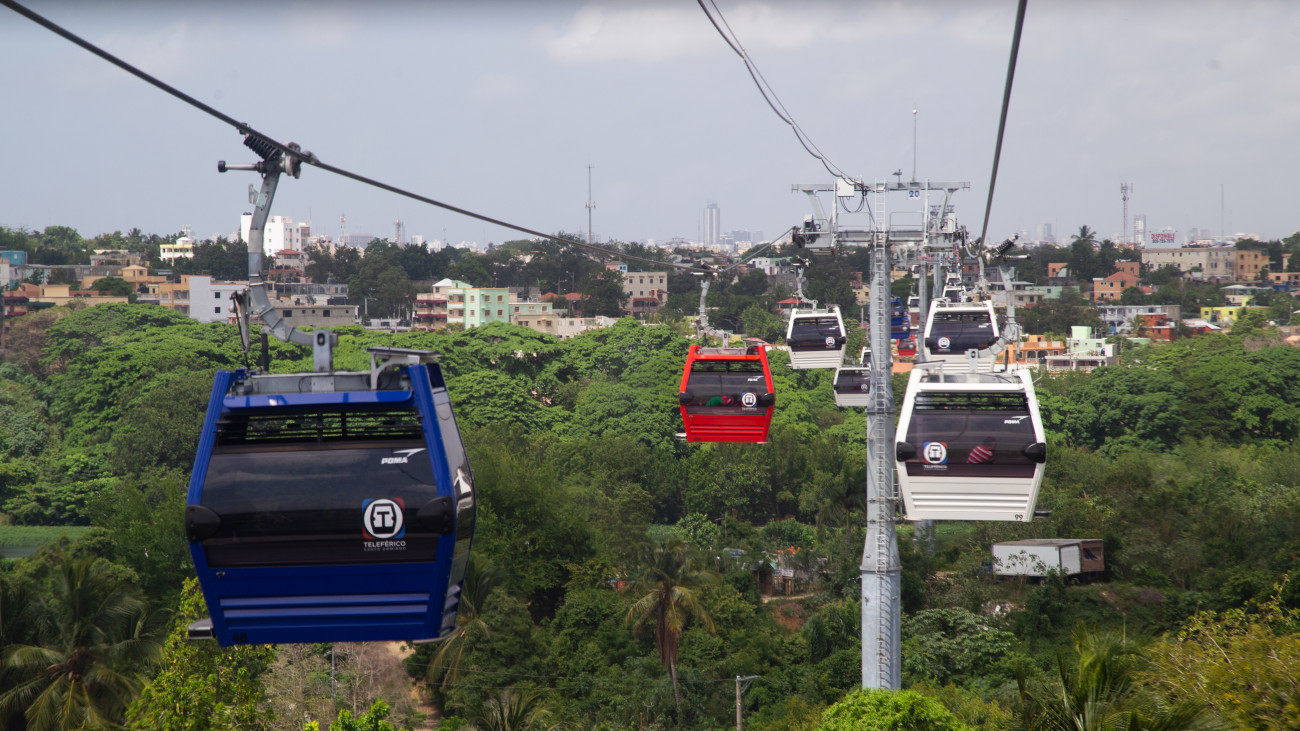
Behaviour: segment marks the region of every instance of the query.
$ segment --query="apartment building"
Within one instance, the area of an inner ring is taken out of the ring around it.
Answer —
[[[511,323],[551,335],[558,335],[559,329],[559,317],[553,312],[551,302],[536,301],[518,298],[517,294],[511,293],[510,297]]]
[[[1168,266],[1174,266],[1187,278],[1211,281],[1227,281],[1235,278],[1237,269],[1236,249],[1232,247],[1204,247],[1193,248],[1143,249],[1142,254],[1142,264],[1152,271]]]
[[[623,287],[625,302],[624,309],[633,314],[649,314],[657,312],[668,301],[667,271],[657,272],[623,272]]]
[[[1261,270],[1270,268],[1270,260],[1268,251],[1247,249],[1235,249],[1234,254],[1234,280],[1239,282],[1258,281]]]
[[[1101,319],[1105,323],[1108,333],[1129,333],[1136,327],[1135,319],[1141,316],[1152,316],[1159,315],[1176,322],[1181,318],[1181,307],[1177,305],[1130,305],[1104,304],[1097,307]]]
[[[1138,287],[1140,283],[1140,277],[1121,271],[1116,271],[1115,273],[1103,278],[1093,278],[1091,298],[1094,303],[1111,302],[1118,302],[1123,291],[1131,287]]]
[[[512,310],[508,288],[502,287],[479,288],[458,280],[443,279],[433,285],[432,292],[420,293],[416,296],[413,327],[417,330],[435,330],[454,324],[460,324],[467,329],[492,322],[510,322]]]

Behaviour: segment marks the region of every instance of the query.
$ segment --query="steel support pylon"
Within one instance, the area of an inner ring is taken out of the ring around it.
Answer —
[[[894,403],[892,391],[892,354],[890,344],[890,261],[887,244],[887,227],[876,231],[872,244],[870,305],[871,349],[870,405],[866,411],[867,450],[866,533],[861,571],[862,686],[867,688],[899,689],[901,682],[901,569],[895,529],[897,497],[894,476]]]

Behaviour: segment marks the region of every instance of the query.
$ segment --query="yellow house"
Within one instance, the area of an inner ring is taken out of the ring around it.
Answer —
[[[57,306],[66,305],[74,301],[83,303],[87,305],[93,305],[111,303],[128,303],[128,297],[118,297],[91,295],[73,291],[69,285],[41,285],[39,297],[31,298],[31,302],[47,302]]]
[[[1244,310],[1256,310],[1268,313],[1269,307],[1225,306],[1223,307],[1204,307],[1200,308],[1200,318],[1213,323],[1231,323],[1236,321],[1236,320]]]

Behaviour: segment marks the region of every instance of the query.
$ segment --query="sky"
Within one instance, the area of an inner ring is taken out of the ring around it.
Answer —
[[[723,232],[742,228],[774,237],[812,211],[791,184],[833,181],[766,103],[741,63],[693,0],[260,2],[27,0],[32,10],[270,136],[299,143],[328,163],[536,231],[586,233],[589,171],[593,232],[600,240],[700,239],[702,208],[717,203]],[[1130,183],[1129,217],[1144,213],[1150,230],[1248,232],[1275,239],[1300,229],[1300,53],[1300,2],[1029,0],[989,229],[998,238],[1049,223],[1062,241],[1085,224],[1104,237],[1123,237],[1122,183]],[[975,233],[982,227],[1016,10],[1014,0],[714,1],[789,114],[837,167],[869,183],[892,176],[971,183],[953,199],[960,221]],[[0,8],[0,86],[7,110],[0,118],[0,225],[33,229],[69,225],[85,236],[133,228],[165,235],[189,225],[198,239],[235,231],[256,174],[216,171],[217,161],[253,162],[238,133],[5,8]],[[395,220],[429,240],[499,242],[523,235],[306,167],[300,179],[282,181],[271,213],[311,222],[314,234],[365,233],[392,238]]]

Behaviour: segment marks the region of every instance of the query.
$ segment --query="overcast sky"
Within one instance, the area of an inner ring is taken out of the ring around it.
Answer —
[[[301,144],[328,162],[458,206],[539,230],[585,232],[590,163],[596,236],[632,241],[698,238],[704,204],[717,202],[723,230],[750,229],[774,236],[810,211],[791,183],[830,183],[831,177],[766,105],[745,70],[693,0],[539,2],[58,2],[27,0],[36,12],[273,137]],[[1030,0],[989,229],[996,238],[1050,222],[1062,240],[1084,223],[1109,238],[1122,234],[1121,182],[1133,185],[1128,215],[1146,214],[1149,226],[1286,236],[1300,227],[1300,2],[1119,2]],[[982,223],[1015,12],[1015,0],[952,2],[759,2],[716,0],[727,21],[793,117],[837,166],[868,181],[913,174],[913,109],[917,109],[916,177],[971,183],[955,200],[961,222],[977,233]],[[253,173],[216,173],[216,161],[252,162],[238,133],[21,17],[0,7],[0,226],[72,225],[85,236],[134,227],[162,235],[190,225],[198,238],[236,231]],[[337,236],[345,213],[347,232],[392,237],[394,220],[430,239],[503,241],[520,235],[306,167],[300,180],[282,181],[272,213],[312,222],[314,232]]]

